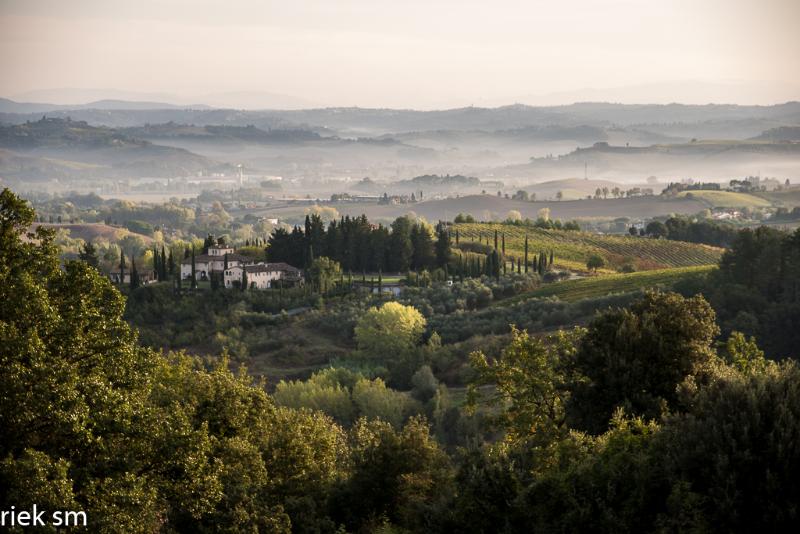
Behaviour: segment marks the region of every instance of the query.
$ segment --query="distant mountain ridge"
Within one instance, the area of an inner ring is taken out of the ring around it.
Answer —
[[[200,125],[252,125],[264,129],[279,127],[303,127],[316,130],[323,128],[343,136],[358,137],[440,130],[512,131],[546,127],[560,128],[591,127],[638,127],[656,124],[674,129],[678,124],[720,130],[742,131],[746,138],[775,127],[800,125],[800,101],[769,106],[705,105],[636,105],[597,103],[580,103],[563,106],[540,107],[517,105],[489,108],[472,107],[430,111],[358,108],[326,108],[252,111],[229,109],[192,108],[167,104],[161,109],[141,109],[146,103],[130,104],[129,109],[114,109],[115,101],[107,101],[107,109],[91,108],[92,104],[52,107],[50,113],[61,118],[69,116],[76,120],[84,120],[91,124],[118,127],[170,122]],[[34,115],[47,110],[13,111],[15,103],[5,100],[0,102],[0,122],[19,123],[38,118]],[[708,137],[701,132],[696,137]],[[736,128],[726,128],[726,123]]]
[[[26,114],[31,113],[45,113],[54,111],[75,110],[139,110],[162,109],[211,109],[210,106],[204,104],[182,105],[148,101],[133,101],[110,99],[99,100],[81,104],[62,104],[19,102],[5,98],[0,98],[0,113]]]

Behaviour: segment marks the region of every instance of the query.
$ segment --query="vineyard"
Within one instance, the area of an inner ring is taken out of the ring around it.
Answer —
[[[702,277],[716,267],[713,265],[675,268],[582,278],[546,284],[541,287],[508,300],[502,301],[497,305],[506,305],[531,298],[556,297],[560,300],[572,302],[588,298],[600,297],[614,293],[623,293],[651,287],[668,288],[672,287],[675,283],[689,279]]]
[[[451,230],[454,236],[458,233],[459,245],[466,249],[472,247],[466,243],[483,243],[493,247],[495,231],[498,235],[498,252],[502,252],[502,242],[505,238],[505,256],[510,259],[524,259],[525,238],[528,238],[529,261],[534,254],[554,252],[554,267],[582,271],[586,271],[586,263],[590,256],[597,255],[605,260],[607,273],[629,266],[638,271],[717,264],[721,256],[723,249],[704,245],[669,240],[627,236],[613,236],[574,231],[549,230],[498,223],[462,223],[453,225]]]

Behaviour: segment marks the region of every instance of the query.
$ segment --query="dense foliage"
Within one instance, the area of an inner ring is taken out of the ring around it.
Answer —
[[[284,262],[297,266],[309,266],[315,257],[325,256],[339,263],[344,270],[352,272],[404,272],[410,269],[420,270],[446,266],[449,247],[439,243],[440,249],[435,246],[433,227],[422,221],[417,221],[407,217],[398,217],[389,228],[379,225],[372,225],[364,215],[352,218],[348,216],[330,222],[326,228],[320,216],[313,214],[306,217],[304,228],[296,226],[290,231],[280,228],[276,229],[269,238],[267,252],[268,260],[276,262]],[[439,230],[437,241],[448,240],[448,234]]]
[[[665,222],[655,221],[648,224],[645,230],[645,234],[654,237],[663,237],[670,240],[705,244],[720,247],[729,247],[736,236],[738,231],[736,227],[728,223],[722,223],[708,219],[699,219],[695,220],[685,217],[674,216],[669,218]]]
[[[530,299],[505,307],[490,307],[428,316],[394,301],[388,310],[409,328],[392,331],[377,307],[382,297],[342,299],[340,314],[366,329],[368,341],[354,357],[386,365],[400,392],[366,372],[338,367],[317,372],[307,381],[283,381],[272,395],[243,370],[234,374],[225,355],[209,363],[182,353],[159,353],[138,344],[136,332],[123,321],[124,296],[83,261],[60,264],[52,233],[41,228],[25,236],[34,212],[7,189],[0,194],[0,418],[0,507],[86,510],[89,532],[540,532],[796,531],[800,518],[800,369],[792,358],[778,363],[766,359],[754,340],[737,333],[718,346],[715,313],[703,298],[656,292],[572,303]],[[770,306],[786,306],[795,295],[797,235],[758,231],[740,235],[719,269],[719,284],[747,283],[754,296],[770,300],[758,324],[768,326]],[[449,328],[465,339],[489,328],[509,333],[497,351],[487,343],[473,347],[466,412],[450,401],[437,378],[443,357],[458,344],[441,344]],[[508,324],[570,324],[604,308],[582,328],[536,336]],[[237,292],[240,324],[257,319],[245,308],[259,304]],[[380,332],[399,337],[389,347],[373,344]],[[434,288],[421,288],[416,297],[437,300]],[[130,298],[149,298],[158,295],[139,287]],[[775,260],[774,280],[761,272]],[[470,429],[475,420],[492,426]]]
[[[800,244],[800,229],[790,234],[766,227],[761,227],[755,230],[746,229],[739,232],[731,247],[724,254],[717,272],[710,277],[706,292],[719,316],[723,332],[737,330],[757,337],[768,355],[776,359],[794,355],[800,344]]]

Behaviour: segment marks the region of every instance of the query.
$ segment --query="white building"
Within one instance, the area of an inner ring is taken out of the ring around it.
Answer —
[[[266,289],[274,286],[276,281],[282,281],[289,285],[295,285],[303,282],[302,271],[285,263],[257,263],[259,264],[233,266],[224,271],[224,287],[229,288],[236,287],[240,285],[242,278],[242,269],[245,269],[247,278],[248,287],[258,289]]]
[[[228,267],[246,265],[255,263],[253,259],[243,255],[234,253],[232,248],[219,248],[209,247],[209,254],[201,254],[195,256],[195,275],[197,280],[208,280],[214,272],[221,273],[224,271],[226,258]],[[192,267],[192,260],[191,256],[182,260],[181,265],[181,278],[185,280],[191,279]]]
[[[219,246],[213,246],[208,248],[208,256],[223,256],[226,254],[232,254],[236,251],[231,247]]]

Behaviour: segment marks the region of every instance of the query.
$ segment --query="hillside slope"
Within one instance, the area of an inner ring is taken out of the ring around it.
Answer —
[[[601,256],[610,270],[631,266],[637,271],[714,264],[718,262],[724,250],[714,247],[677,241],[639,237],[602,235],[585,232],[548,230],[496,223],[455,224],[452,231],[458,231],[460,244],[468,247],[467,243],[481,241],[493,245],[494,233],[498,232],[498,244],[505,237],[506,257],[524,259],[524,243],[527,235],[529,246],[529,258],[534,254],[554,252],[554,266],[586,271],[586,262],[592,254]]]

